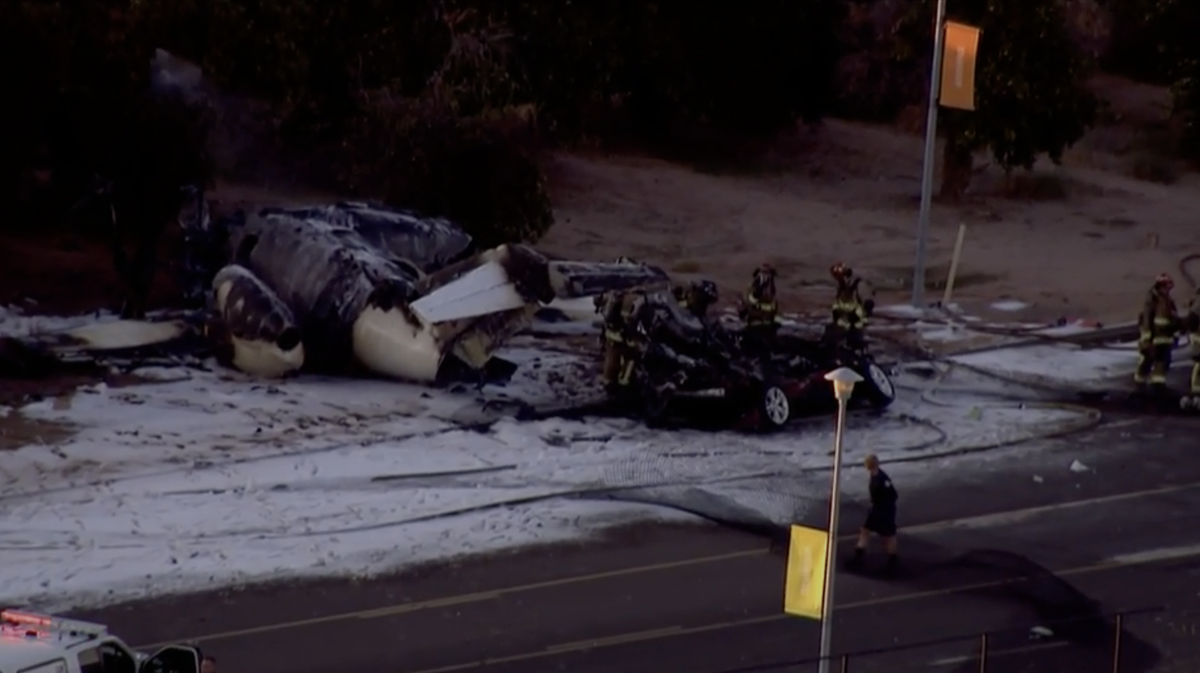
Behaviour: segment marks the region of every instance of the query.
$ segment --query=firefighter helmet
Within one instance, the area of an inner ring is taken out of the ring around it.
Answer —
[[[830,268],[830,273],[833,278],[840,280],[849,279],[853,274],[852,268],[841,262],[833,264]]]
[[[775,270],[771,264],[767,263],[762,263],[755,271],[753,275],[756,277],[763,276],[773,278],[777,275]]]
[[[707,280],[700,280],[692,283],[690,289],[695,298],[700,300],[707,305],[711,305],[717,302],[719,297],[718,289],[714,282]]]

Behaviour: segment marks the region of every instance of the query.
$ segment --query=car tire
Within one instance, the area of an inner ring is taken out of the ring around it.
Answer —
[[[885,370],[873,361],[868,360],[863,366],[862,375],[864,379],[863,384],[865,395],[871,406],[878,408],[883,408],[888,406],[896,400],[896,390],[891,378]]]
[[[792,414],[791,401],[786,392],[778,386],[768,385],[761,392],[759,403],[759,412],[761,416],[761,426],[765,429],[771,430],[780,428],[786,425],[791,419]]]

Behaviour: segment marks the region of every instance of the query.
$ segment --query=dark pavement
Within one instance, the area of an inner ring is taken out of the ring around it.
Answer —
[[[497,673],[568,671],[580,673],[707,673],[816,656],[818,624],[782,615],[783,548],[764,539],[716,527],[645,526],[615,532],[603,541],[552,546],[439,566],[375,580],[293,583],[145,602],[88,613],[137,646],[192,639],[220,660],[223,673],[316,673],[482,671]],[[1126,671],[1200,671],[1200,479],[1200,421],[1167,419],[1114,422],[1092,433],[1052,441],[1036,453],[1007,454],[966,475],[957,469],[936,476],[937,490],[901,487],[904,575],[890,582],[843,574],[838,577],[834,651],[853,652],[994,630],[1018,629],[992,637],[991,673],[1086,673],[1108,659],[1110,630],[1101,625],[1098,643],[1030,642],[1026,629],[1045,620],[1003,580],[1010,576],[992,567],[972,567],[953,561],[970,549],[999,549],[1048,567],[1108,610],[1166,606],[1166,611],[1129,617],[1124,660]],[[980,641],[973,639],[853,659],[851,672],[966,671]],[[853,534],[862,512],[859,503],[845,503],[842,533]],[[1094,470],[1078,475],[1066,467],[1077,458]],[[1147,654],[1155,649],[1164,661],[1149,669]],[[816,671],[815,664],[762,670]]]

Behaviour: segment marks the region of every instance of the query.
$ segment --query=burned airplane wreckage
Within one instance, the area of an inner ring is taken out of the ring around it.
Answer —
[[[368,375],[429,384],[466,379],[478,383],[508,377],[516,366],[492,356],[507,340],[530,325],[539,309],[556,299],[586,297],[638,287],[668,286],[669,278],[663,270],[643,264],[597,263],[552,259],[528,245],[515,244],[479,251],[470,235],[450,221],[372,203],[348,202],[297,208],[266,207],[213,220],[201,191],[190,189],[191,197],[178,218],[185,237],[182,273],[176,278],[188,310],[150,320],[100,320],[66,330],[0,339],[0,375],[32,379],[82,367],[165,358],[176,363],[181,352],[192,354],[215,353],[218,362],[258,378],[280,378],[303,370],[329,374]]]
[[[651,266],[552,260],[530,246],[515,244],[476,252],[470,235],[449,221],[368,203],[345,202],[306,208],[268,208],[211,221],[202,204],[187,230],[194,283],[208,275],[211,289],[206,335],[220,345],[226,364],[257,377],[279,377],[303,369],[342,373],[364,372],[428,384],[443,379],[447,371],[484,371],[497,346],[529,324],[538,307],[555,299],[591,296],[607,291],[668,282],[665,272]]]
[[[469,234],[451,221],[372,203],[346,202],[310,207],[268,207],[212,219],[202,190],[186,187],[178,221],[184,235],[184,272],[178,280],[190,309],[205,305],[204,336],[223,363],[256,377],[277,378],[303,369],[331,373],[366,373],[423,383],[439,381],[449,374],[484,373],[497,346],[529,324],[540,306],[557,298],[581,297],[668,281],[665,272],[645,265],[599,264],[551,259],[530,246],[515,244],[480,251]],[[181,337],[190,330],[176,321],[174,330],[136,320],[91,327],[87,334],[62,334],[30,340],[10,349],[28,361],[35,350],[57,356],[158,346],[162,336]],[[150,63],[151,93],[196,104],[214,95],[198,67],[159,49]],[[96,192],[115,233],[120,231],[121,208],[113,204],[111,185]]]

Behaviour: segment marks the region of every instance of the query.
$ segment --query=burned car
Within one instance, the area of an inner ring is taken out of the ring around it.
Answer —
[[[853,407],[885,408],[895,400],[895,389],[888,374],[865,350],[851,350],[789,332],[779,332],[767,348],[745,342],[740,327],[730,327],[696,317],[679,304],[669,291],[644,291],[639,295],[629,316],[628,329],[637,335],[639,350],[631,382],[613,394],[626,406],[636,410],[649,424],[661,424],[676,419],[748,429],[773,430],[802,415],[825,412],[837,408],[832,389],[823,376],[831,370],[845,365],[863,376],[850,402]]]

